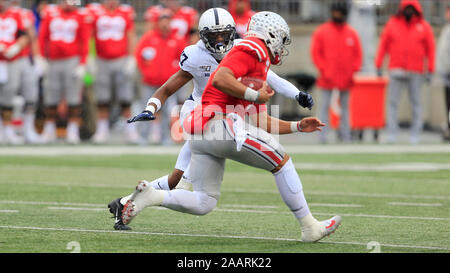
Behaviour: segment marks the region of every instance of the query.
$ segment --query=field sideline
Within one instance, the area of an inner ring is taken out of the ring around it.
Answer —
[[[0,252],[71,252],[71,241],[79,245],[80,252],[316,252],[450,252],[450,145],[410,145],[287,146],[299,173],[312,213],[320,220],[339,213],[343,218],[343,223],[336,233],[319,243],[307,244],[300,242],[300,231],[298,223],[281,200],[271,174],[230,161],[227,163],[221,198],[216,209],[208,215],[200,217],[174,212],[160,207],[146,209],[131,223],[132,231],[115,231],[106,204],[113,199],[130,193],[140,178],[150,180],[168,173],[173,167],[179,147],[93,146],[79,146],[33,147],[0,147]]]

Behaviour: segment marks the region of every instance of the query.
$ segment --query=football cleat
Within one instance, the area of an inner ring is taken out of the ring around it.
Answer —
[[[340,225],[342,221],[342,220],[341,216],[335,216],[327,220],[319,222],[319,221],[315,222],[313,225],[306,227],[302,228],[302,233],[301,240],[304,242],[316,242],[327,236],[328,236],[336,231],[336,230]]]
[[[115,218],[115,222],[114,227],[115,230],[131,230],[131,227],[130,227],[123,223],[122,218],[122,211],[124,208],[124,207],[120,202],[121,198],[117,198],[109,203],[108,206],[110,213],[112,213],[114,216],[111,218]]]

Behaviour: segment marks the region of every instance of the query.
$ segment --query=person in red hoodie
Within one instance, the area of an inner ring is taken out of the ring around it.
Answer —
[[[333,92],[339,95],[341,106],[340,134],[342,141],[347,142],[351,141],[351,134],[349,120],[349,90],[353,84],[353,75],[361,68],[362,62],[362,51],[359,37],[356,31],[346,22],[348,11],[348,5],[344,2],[334,2],[331,7],[331,20],[319,26],[315,31],[312,38],[311,49],[311,54],[313,62],[316,66],[320,74],[318,79],[317,84],[322,90],[318,116],[324,123],[328,124],[329,108]],[[327,129],[325,128],[320,134],[320,139],[323,143],[327,142]]]
[[[250,0],[230,0],[229,4],[228,9],[234,20],[236,24],[236,32],[238,36],[238,38],[242,38],[247,31],[247,26],[250,19],[255,13],[251,8],[251,5]]]
[[[85,17],[79,10],[73,1],[65,0],[60,0],[58,6],[48,11],[40,25],[39,36],[40,53],[48,60],[48,67],[44,81],[44,102],[46,118],[43,134],[43,138],[45,142],[50,143],[56,141],[56,129],[57,107],[61,99],[65,98],[68,108],[67,143],[76,144],[80,142],[79,133],[79,125],[81,117],[82,80],[84,76],[86,61],[88,53],[88,36],[87,25],[85,22]]]
[[[409,95],[412,106],[412,124],[410,142],[416,145],[420,140],[420,134],[422,130],[423,124],[421,101],[421,87],[424,78],[424,74],[428,73],[428,77],[434,72],[435,64],[435,44],[433,32],[429,23],[425,21],[419,1],[415,0],[402,0],[397,14],[390,18],[386,24],[381,35],[378,50],[375,61],[378,73],[381,77],[381,69],[385,55],[389,54],[389,74],[390,78],[388,90],[387,121],[387,142],[391,143],[396,142],[396,138],[398,127],[397,108],[403,86],[408,86]]]
[[[174,74],[179,68],[178,64],[180,56],[187,44],[184,38],[179,36],[176,29],[171,28],[171,23],[173,12],[167,8],[159,12],[158,20],[154,28],[143,35],[138,43],[135,52],[135,56],[137,61],[137,65],[142,77],[142,94],[143,104],[145,105],[148,98]],[[170,123],[170,112],[176,104],[176,97],[170,97],[168,103],[168,105],[162,113],[162,122],[152,123],[151,130],[151,136],[156,143],[170,139],[169,125]],[[140,128],[141,131],[147,131],[148,128]],[[145,138],[144,142],[148,141]]]

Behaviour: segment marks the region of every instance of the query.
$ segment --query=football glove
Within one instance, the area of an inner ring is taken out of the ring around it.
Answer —
[[[299,104],[300,105],[305,108],[307,108],[310,110],[311,110],[314,103],[313,99],[311,95],[305,92],[300,91],[298,95],[295,97]]]
[[[128,120],[127,119],[127,123],[131,123],[139,121],[147,121],[154,120],[155,118],[154,114],[151,111],[145,110],[144,111],[132,118]]]

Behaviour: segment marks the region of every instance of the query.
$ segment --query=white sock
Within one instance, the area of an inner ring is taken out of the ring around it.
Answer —
[[[27,112],[24,114],[23,123],[24,121],[23,125],[24,131],[29,132],[27,131],[31,131],[35,132],[34,124],[35,116],[33,113]]]
[[[52,135],[56,134],[56,126],[55,122],[46,121],[44,127],[43,131],[44,133],[44,134],[48,135]]]
[[[151,186],[156,189],[163,190],[170,190],[168,183],[168,175],[161,177],[156,179],[151,182],[150,183]]]
[[[277,186],[282,198],[285,203],[293,213],[295,217],[299,220],[300,224],[302,224],[301,219],[306,216],[310,214],[310,211],[303,193],[301,181],[299,177],[293,164],[291,158],[279,171],[274,174]]]
[[[109,130],[109,121],[106,119],[100,119],[97,121],[97,125],[96,132],[101,133],[107,133]]]
[[[67,135],[78,136],[79,136],[79,127],[78,123],[74,122],[69,122],[67,126]]]

